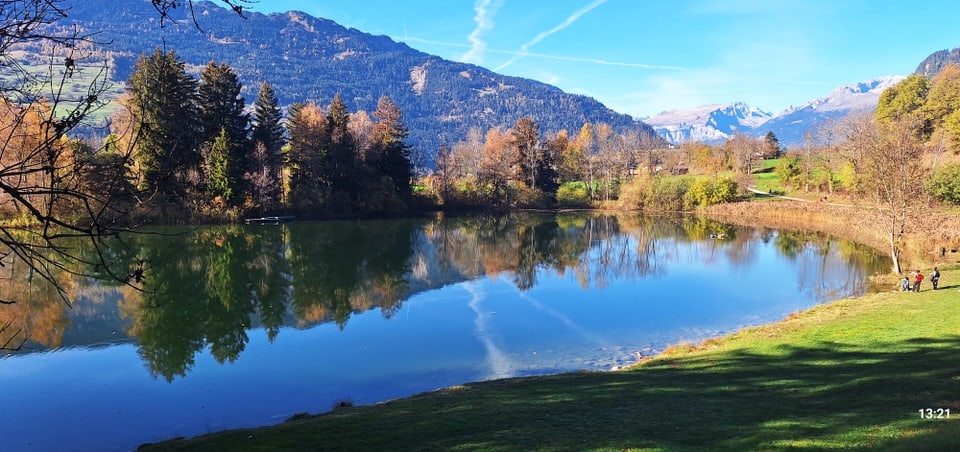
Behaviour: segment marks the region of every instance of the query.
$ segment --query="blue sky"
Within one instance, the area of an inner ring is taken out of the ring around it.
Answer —
[[[905,1],[854,0],[622,0],[446,0],[420,1],[382,0],[262,0],[247,7],[263,12],[298,10],[373,34],[386,35],[421,51],[448,59],[476,64],[507,75],[530,78],[557,86],[565,91],[592,96],[617,111],[645,118],[666,110],[691,108],[707,104],[741,101],[773,113],[825,95],[842,85],[888,75],[908,75],[930,52],[960,47],[960,2],[923,0]]]

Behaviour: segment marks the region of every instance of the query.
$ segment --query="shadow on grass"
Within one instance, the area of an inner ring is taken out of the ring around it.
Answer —
[[[884,352],[864,352],[846,344],[820,343],[811,347],[782,346],[767,355],[744,352],[689,356],[656,361],[638,370],[604,373],[580,373],[484,382],[281,425],[267,434],[259,430],[256,438],[244,431],[233,432],[245,446],[266,445],[283,437],[282,447],[320,449],[401,449],[564,450],[653,448],[673,450],[743,450],[795,448],[867,448],[938,449],[960,441],[960,335],[942,339],[922,339],[876,345],[873,349]],[[920,408],[950,408],[952,420],[921,419]]]

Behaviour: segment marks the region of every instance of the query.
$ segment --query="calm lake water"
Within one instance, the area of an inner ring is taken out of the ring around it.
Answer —
[[[0,343],[21,350],[0,355],[0,437],[3,450],[131,450],[141,443],[226,429],[277,423],[299,412],[328,412],[339,401],[368,404],[471,381],[579,370],[611,370],[685,340],[692,342],[780,319],[793,311],[866,291],[869,275],[887,270],[886,258],[864,246],[816,234],[730,226],[698,217],[658,218],[563,214],[409,220],[298,223],[279,225],[206,227],[130,237],[112,251],[122,266],[143,261],[144,290],[65,277],[70,308],[49,288],[33,284],[13,266],[0,286],[19,303],[0,307]]]

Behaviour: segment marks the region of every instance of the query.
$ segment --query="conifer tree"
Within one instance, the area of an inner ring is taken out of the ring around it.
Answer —
[[[230,203],[233,193],[233,184],[229,176],[233,170],[229,156],[232,152],[231,148],[233,145],[230,141],[225,128],[221,128],[221,132],[212,143],[207,160],[208,186],[209,195],[214,199],[218,198],[225,203]]]
[[[225,175],[234,204],[243,202],[243,194],[247,192],[244,174],[252,169],[247,162],[247,154],[251,149],[248,138],[249,116],[244,112],[245,101],[240,93],[242,87],[234,70],[225,63],[216,64],[212,60],[203,70],[198,91],[201,121],[204,133],[203,141],[209,149],[215,141],[222,139],[227,141],[220,145],[229,151],[224,157],[228,163],[229,173]]]
[[[185,202],[196,183],[196,176],[202,161],[200,150],[202,131],[200,124],[196,81],[185,72],[184,64],[173,51],[165,53],[158,47],[152,55],[140,57],[128,82],[128,96],[126,103],[130,110],[138,128],[138,138],[134,155],[141,170],[140,181],[141,189],[162,194],[177,202]]]
[[[407,136],[408,130],[403,121],[403,116],[398,106],[386,95],[379,99],[377,108],[372,115],[378,121],[373,130],[374,150],[375,159],[372,163],[375,169],[393,181],[397,192],[401,199],[408,199],[411,193],[410,182],[412,175],[412,169],[409,146],[403,141]]]
[[[332,191],[346,194],[351,197],[356,195],[359,187],[357,183],[358,173],[358,160],[356,151],[357,147],[354,139],[349,129],[349,114],[345,105],[342,101],[341,96],[337,93],[328,108],[327,117],[327,125],[328,135],[330,140],[326,156],[328,175]]]
[[[276,168],[280,168],[281,158],[281,150],[284,144],[284,130],[282,122],[282,115],[276,94],[269,82],[263,81],[261,85],[257,97],[254,102],[253,124],[251,137],[254,145],[259,142],[263,144],[272,159],[270,163]]]

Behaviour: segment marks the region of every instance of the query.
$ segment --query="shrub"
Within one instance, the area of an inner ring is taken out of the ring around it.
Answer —
[[[654,177],[649,187],[646,198],[646,205],[648,210],[657,211],[679,211],[684,210],[684,198],[691,186],[691,178],[686,176],[668,176],[667,175]]]
[[[622,185],[621,191],[616,206],[618,209],[631,210],[644,210],[646,200],[651,182],[651,178],[648,172],[631,178],[627,183]]]
[[[586,184],[582,182],[566,182],[559,187],[556,196],[558,205],[562,207],[575,208],[586,208],[591,206],[591,202],[588,193]]]
[[[731,179],[725,178],[720,179],[700,178],[691,183],[689,188],[683,198],[684,204],[687,208],[700,207],[704,207],[720,203],[731,202],[737,198],[738,184]]]

